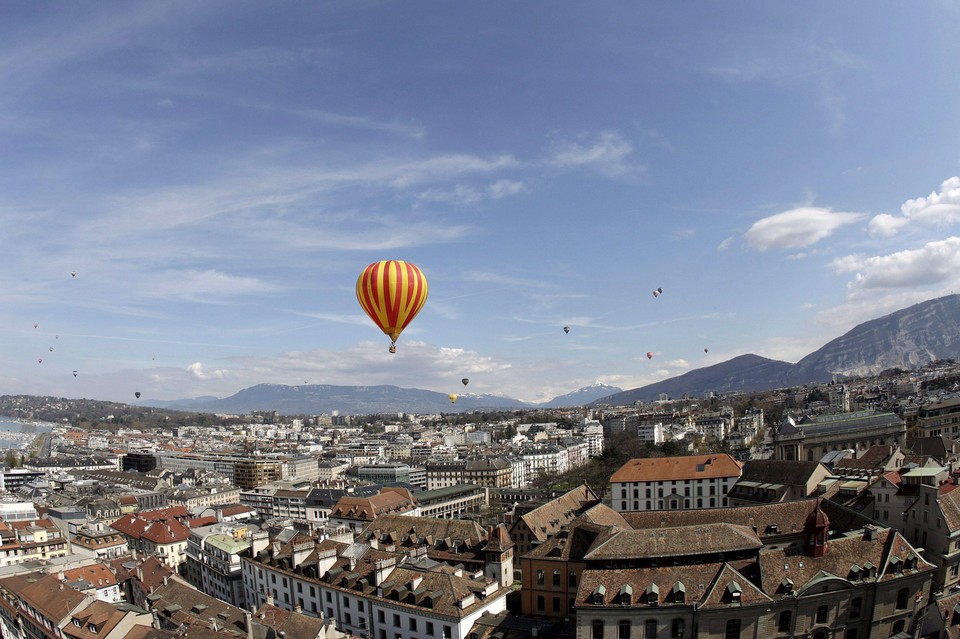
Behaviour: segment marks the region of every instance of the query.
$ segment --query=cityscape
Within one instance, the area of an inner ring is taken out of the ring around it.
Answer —
[[[571,0],[271,3],[223,0],[112,3],[51,0],[0,7],[0,639],[960,639],[960,157],[956,131],[960,78],[960,4],[920,3],[715,1],[578,3]]]

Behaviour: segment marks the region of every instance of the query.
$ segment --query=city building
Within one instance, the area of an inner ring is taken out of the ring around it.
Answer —
[[[612,507],[619,512],[714,508],[729,506],[729,492],[742,475],[742,464],[727,453],[704,455],[633,459],[626,463],[610,477]]]
[[[905,447],[906,428],[902,419],[895,414],[876,410],[863,410],[855,412],[814,416],[808,415],[796,420],[787,415],[774,433],[774,453],[776,459],[814,461],[833,451],[850,449],[855,451],[854,456],[860,457],[872,446],[895,445]]]

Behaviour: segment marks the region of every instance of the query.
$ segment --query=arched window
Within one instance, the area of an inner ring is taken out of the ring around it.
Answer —
[[[828,613],[828,608],[826,605],[822,605],[817,608],[815,618],[815,623],[822,624],[827,623]]]
[[[787,633],[791,631],[792,623],[792,611],[783,611],[779,614],[778,621],[778,632],[783,633]]]
[[[724,639],[740,639],[741,631],[741,620],[737,619],[730,619],[726,623]]]
[[[903,609],[907,608],[907,603],[909,595],[907,588],[902,588],[897,592],[896,605],[896,609]]]

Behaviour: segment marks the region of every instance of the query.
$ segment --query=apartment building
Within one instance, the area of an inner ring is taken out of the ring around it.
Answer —
[[[742,464],[727,453],[705,455],[633,459],[626,463],[610,477],[612,507],[619,512],[713,508],[729,506],[729,493],[742,474]]]

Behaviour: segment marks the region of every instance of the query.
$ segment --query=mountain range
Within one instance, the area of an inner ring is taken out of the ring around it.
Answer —
[[[498,395],[459,394],[455,404],[443,393],[385,385],[376,386],[286,385],[262,384],[245,389],[229,397],[220,399],[210,397],[150,403],[153,407],[220,413],[239,413],[273,410],[286,414],[317,414],[338,411],[342,414],[467,412],[481,410],[506,410],[607,404],[622,405],[657,399],[662,393],[674,398],[686,394],[699,397],[708,392],[758,391],[829,381],[834,375],[869,376],[891,368],[912,369],[936,360],[960,358],[960,295],[950,295],[920,303],[859,325],[793,364],[749,354],[639,388],[625,391],[598,383],[538,405]]]

